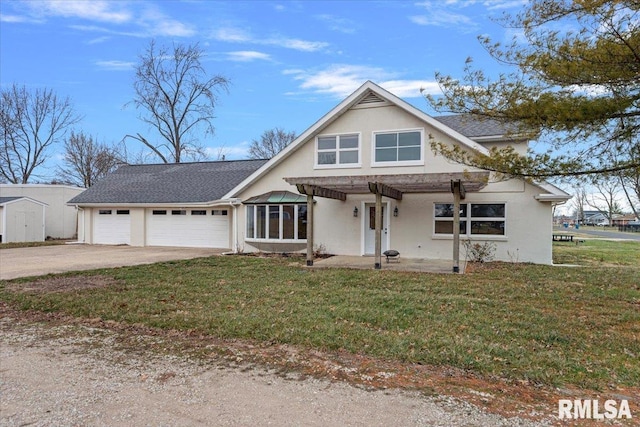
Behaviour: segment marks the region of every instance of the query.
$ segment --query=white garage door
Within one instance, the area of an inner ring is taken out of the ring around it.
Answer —
[[[229,222],[228,209],[189,209],[183,210],[161,209],[147,209],[147,246],[171,246],[194,247],[229,248]]]
[[[121,244],[130,244],[130,238],[131,234],[130,229],[131,225],[130,216],[130,211],[125,209],[99,209],[94,212],[94,243],[99,244],[110,244],[114,245]]]

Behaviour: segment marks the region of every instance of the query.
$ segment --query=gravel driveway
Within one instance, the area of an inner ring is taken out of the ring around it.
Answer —
[[[166,356],[145,352],[145,346],[152,337],[140,337],[140,350],[133,352],[117,348],[114,332],[97,328],[69,326],[52,326],[20,321],[5,315],[0,320],[0,426],[267,426],[533,426],[548,425],[517,418],[508,418],[486,413],[474,406],[454,398],[426,396],[419,393],[394,390],[369,391],[340,382],[299,377],[295,374],[282,374],[254,366],[232,368],[215,360],[196,362],[174,356]]]
[[[220,249],[195,248],[109,246],[95,245],[72,244],[68,245],[60,245],[7,249],[1,249],[0,254],[0,280],[7,280],[15,278],[65,272],[143,264],[165,261],[203,257],[218,254],[224,251]]]

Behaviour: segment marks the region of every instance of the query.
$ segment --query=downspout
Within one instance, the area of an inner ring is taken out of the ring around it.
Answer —
[[[43,212],[42,231],[42,241],[44,242],[46,239],[46,230],[45,226],[46,222],[46,210],[47,206],[43,206]]]
[[[85,235],[85,223],[86,219],[84,216],[84,209],[79,207],[78,205],[75,205],[76,211],[77,211],[76,216],[76,240],[79,242],[84,244],[86,236]],[[80,240],[80,215],[81,211],[83,216],[82,221],[82,240]]]
[[[238,230],[238,207],[241,205],[241,201],[238,199],[232,199],[230,203],[233,208],[233,220],[232,249],[232,253],[237,254],[239,246],[238,237],[239,233]]]

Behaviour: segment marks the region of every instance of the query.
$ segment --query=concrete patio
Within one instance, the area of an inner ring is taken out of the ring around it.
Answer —
[[[453,274],[453,260],[448,260],[405,258],[401,257],[397,260],[393,260],[387,263],[385,257],[382,257],[381,270],[417,272],[430,273],[446,273]],[[338,268],[367,269],[374,270],[375,258],[372,256],[333,256],[328,258],[314,260],[314,264],[311,268]],[[460,260],[460,273],[464,273],[466,264],[465,260]]]

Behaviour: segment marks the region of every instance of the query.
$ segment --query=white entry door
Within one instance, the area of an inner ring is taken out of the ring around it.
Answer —
[[[375,255],[375,203],[365,203],[364,208],[364,214],[362,219],[363,223],[364,243],[364,255]],[[387,211],[388,213],[387,203],[382,203],[382,217],[381,252],[388,250],[389,235],[388,218]]]

